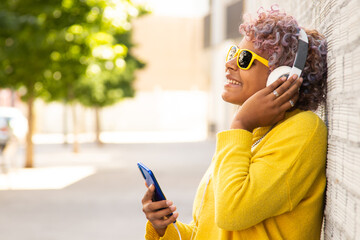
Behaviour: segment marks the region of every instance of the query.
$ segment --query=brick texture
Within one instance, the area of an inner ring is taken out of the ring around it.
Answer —
[[[325,215],[323,234],[323,239],[360,239],[360,77],[360,0],[346,0],[342,1],[330,0],[298,0],[288,1],[282,0],[278,2],[280,7],[296,17],[299,23],[306,28],[315,28],[325,35],[328,41],[328,79],[327,102],[320,114],[328,124],[328,148],[327,171],[327,185]],[[245,12],[254,12],[260,6],[269,7],[274,1],[259,1],[245,0]]]

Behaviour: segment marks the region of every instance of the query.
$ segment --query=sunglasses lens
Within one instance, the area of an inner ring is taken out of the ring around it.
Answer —
[[[229,51],[226,61],[229,61],[233,59],[234,58],[237,51],[238,50],[236,46],[232,46]]]
[[[251,61],[252,57],[252,53],[248,51],[244,50],[242,51],[241,52],[239,58],[239,66],[242,68],[247,68],[249,65]]]

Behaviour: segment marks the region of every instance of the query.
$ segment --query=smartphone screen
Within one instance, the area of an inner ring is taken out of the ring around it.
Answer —
[[[166,200],[166,198],[161,189],[155,177],[155,176],[151,170],[143,164],[139,162],[137,164],[148,186],[150,186],[152,183],[155,187],[155,190],[152,201],[157,201]]]

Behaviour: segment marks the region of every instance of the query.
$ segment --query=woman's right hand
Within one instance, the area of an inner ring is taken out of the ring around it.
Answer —
[[[270,126],[275,124],[285,118],[285,113],[294,106],[299,97],[299,89],[304,78],[298,78],[297,74],[292,76],[287,81],[285,77],[280,78],[276,81],[267,87],[262,89],[254,94],[244,102],[244,104],[237,111],[231,124],[231,129],[243,129],[252,132],[256,127]],[[277,95],[274,95],[276,91]]]
[[[146,192],[142,200],[143,210],[147,218],[150,222],[159,235],[160,236],[164,236],[167,226],[175,221],[178,217],[178,213],[174,212],[176,208],[172,201],[168,200],[159,201],[153,202],[152,199],[155,189],[154,185],[151,185]],[[169,216],[172,212],[174,215]]]

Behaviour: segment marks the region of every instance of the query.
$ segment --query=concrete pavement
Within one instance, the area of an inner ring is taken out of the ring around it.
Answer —
[[[178,209],[180,221],[187,222],[191,220],[192,203],[197,186],[211,159],[215,145],[213,140],[199,142],[183,143],[116,144],[107,144],[100,148],[93,144],[82,144],[78,154],[73,155],[71,145],[48,144],[36,145],[35,152],[36,169],[42,169],[44,173],[48,169],[52,169],[51,174],[44,174],[42,179],[38,180],[36,184],[52,181],[57,177],[61,180],[69,178],[65,167],[73,169],[84,169],[84,167],[93,167],[95,171],[62,188],[30,190],[0,190],[0,240],[134,240],[144,239],[144,226],[146,221],[141,209],[141,199],[145,191],[144,182],[136,165],[139,160],[152,168],[167,198],[174,201]],[[14,180],[16,175],[12,175],[12,183]],[[62,166],[61,171],[54,171]],[[19,169],[17,175],[23,174]],[[1,179],[5,182],[9,177]],[[21,158],[23,149],[19,154]]]

